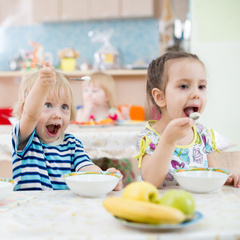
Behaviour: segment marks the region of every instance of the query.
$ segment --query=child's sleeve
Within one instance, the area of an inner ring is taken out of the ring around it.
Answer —
[[[142,130],[139,136],[137,143],[137,150],[139,154],[134,158],[138,160],[138,168],[141,168],[142,160],[143,156],[146,154],[152,154],[154,151],[159,139],[160,138],[156,137],[152,131],[146,128]]]
[[[91,160],[84,148],[82,142],[77,139],[76,138],[76,142],[75,151],[73,163],[74,171],[80,171],[81,168],[87,166],[95,164],[91,161]]]
[[[211,128],[208,130],[210,134],[211,143],[212,145],[212,149],[218,152],[219,153],[221,153],[217,146],[216,142],[215,133],[213,129]]]
[[[23,150],[18,150],[19,140],[19,130],[20,122],[18,122],[13,129],[12,134],[12,145],[14,153],[20,157],[22,157],[27,151],[31,144],[32,143],[35,132],[35,129],[30,136],[26,145]]]
[[[135,155],[135,159],[139,160],[138,161],[138,168],[141,168],[142,160],[143,156],[147,153],[147,149],[150,143],[151,143],[151,138],[150,140],[147,136],[143,136],[140,140],[137,146],[137,149],[139,153],[136,157]]]

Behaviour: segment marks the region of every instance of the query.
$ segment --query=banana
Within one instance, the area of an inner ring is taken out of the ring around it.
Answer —
[[[160,205],[155,203],[140,201],[136,200],[117,197],[110,197],[104,200],[103,205],[107,211],[113,214],[114,216],[122,218],[127,220],[144,223],[161,224],[175,224],[183,222],[186,218],[183,212],[178,209],[168,206]]]

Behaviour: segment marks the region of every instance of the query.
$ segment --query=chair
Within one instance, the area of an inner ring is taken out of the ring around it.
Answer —
[[[3,108],[5,109],[0,109],[0,124],[3,125],[11,125],[11,122],[9,121],[9,117],[12,117],[12,109],[8,108]]]
[[[127,118],[129,118],[129,120],[144,121],[145,119],[145,112],[143,107],[142,106],[134,105],[120,105],[119,107],[118,105],[118,109],[122,114],[123,116],[128,115]]]
[[[229,151],[231,152],[226,151],[221,153],[215,152],[213,154],[214,160],[213,162],[216,167],[225,169],[230,171],[235,174],[239,174],[240,176],[240,151]]]

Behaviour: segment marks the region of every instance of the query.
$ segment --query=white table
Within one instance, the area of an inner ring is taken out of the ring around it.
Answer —
[[[165,231],[161,230],[156,231],[135,229],[123,226],[109,213],[103,208],[102,203],[105,198],[113,195],[120,196],[122,192],[112,192],[106,196],[99,198],[82,198],[69,191],[41,191],[13,192],[12,196],[22,195],[34,198],[16,207],[4,212],[0,212],[0,240],[10,239],[13,240],[22,239],[26,240],[31,239],[37,239],[42,240],[47,239],[70,240],[81,239],[104,240],[108,239],[115,240],[172,240],[176,239],[193,240],[213,240],[217,239],[222,240],[231,240],[240,238],[240,190],[229,186],[224,186],[223,188],[208,194],[193,194],[196,204],[197,211],[201,212],[204,216],[203,220],[195,225],[190,226],[182,229]],[[160,196],[168,189],[158,191]]]

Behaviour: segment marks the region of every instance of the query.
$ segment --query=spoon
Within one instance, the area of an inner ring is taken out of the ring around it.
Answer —
[[[73,80],[82,81],[90,81],[91,79],[91,77],[89,76],[84,76],[80,78],[73,78],[66,74],[60,71],[56,70],[53,70],[56,72],[62,74],[66,77]],[[43,66],[39,64],[35,63],[36,66],[40,68],[43,68]]]
[[[191,112],[193,113],[189,113],[191,114],[188,116],[194,120],[196,120],[200,118],[200,113],[196,112]]]

